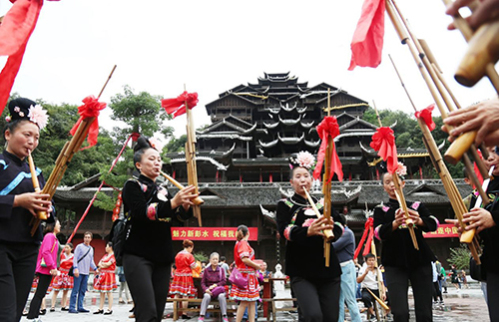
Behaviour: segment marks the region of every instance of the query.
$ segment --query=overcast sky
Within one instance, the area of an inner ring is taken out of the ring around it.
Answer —
[[[119,65],[101,100],[107,102],[128,83],[136,92],[143,91],[164,97],[175,97],[181,93],[185,83],[188,91],[198,91],[200,103],[195,109],[195,127],[209,123],[204,106],[217,98],[219,94],[240,84],[255,83],[264,73],[289,72],[311,86],[325,82],[369,102],[375,101],[378,109],[404,110],[412,113],[412,109],[389,60],[388,53],[395,60],[413,98],[420,109],[430,104],[432,99],[406,46],[401,45],[390,21],[386,15],[385,41],[382,64],[376,69],[357,67],[353,72],[347,70],[350,60],[350,44],[363,1],[359,0],[320,0],[298,1],[291,0],[217,1],[195,0],[191,1],[147,0],[138,1],[122,0],[62,0],[58,2],[45,1],[36,29],[29,42],[13,91],[31,99],[41,98],[49,102],[79,104],[84,97],[91,94],[97,95],[114,64]],[[453,81],[453,74],[467,47],[460,33],[447,31],[446,26],[452,19],[444,14],[445,8],[442,2],[437,0],[398,0],[398,4],[418,37],[426,39],[459,100],[465,105],[494,96],[494,91],[486,79],[470,90]],[[175,127],[177,136],[184,133],[185,117],[180,117],[167,124]],[[0,0],[0,15],[4,15],[11,6],[10,1]],[[110,122],[101,122],[101,126],[111,129]],[[103,116],[108,119],[111,110],[107,109]]]

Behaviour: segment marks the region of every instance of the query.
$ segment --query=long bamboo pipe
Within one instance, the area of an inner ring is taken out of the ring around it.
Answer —
[[[161,175],[169,181],[175,186],[179,189],[181,190],[185,188],[183,185],[173,178],[167,174],[162,171],[161,170]],[[195,197],[197,198],[192,199],[192,202],[195,204],[193,205],[199,206],[203,204],[204,204],[204,200],[199,197]]]
[[[308,192],[304,187],[303,189],[306,195],[307,199],[316,215],[318,219],[322,218],[323,216],[319,211],[315,204],[314,200],[312,198]],[[326,229],[328,230],[324,230],[323,232],[327,241],[329,242],[333,240],[334,239],[334,235],[332,230],[330,229]]]

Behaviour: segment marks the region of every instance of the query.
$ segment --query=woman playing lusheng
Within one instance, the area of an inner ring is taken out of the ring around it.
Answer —
[[[255,307],[254,303],[259,300],[259,286],[256,272],[264,267],[256,263],[255,261],[255,253],[248,242],[250,235],[248,227],[244,225],[239,225],[236,234],[237,241],[234,248],[234,259],[237,269],[248,282],[246,288],[239,287],[235,284],[233,284],[230,292],[230,298],[235,300],[240,301],[237,309],[236,322],[241,322],[246,308],[248,308],[248,321],[253,322],[255,321]]]
[[[388,203],[377,206],[374,212],[374,218],[375,236],[382,241],[382,264],[385,268],[386,285],[390,294],[390,302],[395,321],[409,321],[408,292],[409,280],[413,290],[415,305],[416,321],[432,321],[432,294],[433,286],[431,261],[437,260],[425,241],[422,232],[435,231],[440,223],[421,202],[407,202],[409,216],[414,224],[414,230],[419,248],[419,250],[415,250],[406,222],[405,215],[397,200],[392,174],[386,172],[382,177],[383,186],[389,198]],[[406,184],[402,180],[401,189]]]
[[[290,276],[292,288],[297,299],[299,307],[305,321],[323,322],[338,321],[339,311],[340,284],[341,269],[333,246],[330,247],[330,265],[326,268],[324,257],[324,240],[322,231],[326,229],[332,229],[336,240],[342,235],[343,227],[338,213],[334,209],[331,220],[324,217],[317,219],[316,215],[307,199],[305,191],[310,191],[312,184],[312,176],[310,172],[314,162],[312,154],[305,152],[301,152],[291,158],[291,165],[292,169],[290,182],[294,190],[294,196],[278,201],[277,212],[277,224],[280,235],[285,237],[287,241],[286,254],[286,274]],[[322,205],[314,198],[317,207],[322,212]]]
[[[113,291],[117,288],[115,271],[116,269],[116,261],[113,250],[112,246],[112,242],[107,242],[105,249],[106,253],[103,257],[99,262],[97,266],[99,267],[99,275],[98,280],[95,286],[96,291],[100,292],[100,298],[99,309],[93,314],[101,314],[108,315],[112,314],[113,296]],[[104,312],[103,307],[104,307],[106,292],[108,296],[108,308],[106,312]]]
[[[127,225],[127,236],[124,246],[123,265],[127,282],[134,300],[135,308],[134,312],[136,321],[141,322],[161,321],[168,293],[171,268],[173,257],[171,230],[173,220],[183,221],[192,217],[191,200],[198,196],[194,192],[194,186],[189,186],[179,191],[174,196],[170,195],[166,189],[156,184],[156,180],[160,173],[162,166],[161,156],[145,137],[140,137],[135,147],[134,164],[140,175],[138,179],[131,179],[126,182],[122,191],[125,213],[128,213],[131,218]]]
[[[55,312],[55,305],[56,301],[59,291],[63,292],[62,296],[61,305],[61,311],[68,311],[68,307],[69,303],[68,298],[68,291],[72,290],[73,286],[73,277],[68,275],[69,269],[73,266],[73,262],[74,254],[72,253],[73,247],[73,243],[69,243],[64,246],[63,251],[60,256],[60,261],[59,274],[53,279],[52,284],[54,292],[53,293],[50,312]]]
[[[183,250],[178,253],[175,258],[175,264],[176,268],[173,280],[170,287],[170,294],[175,296],[175,298],[195,298],[197,295],[197,291],[194,286],[193,279],[193,270],[196,266],[196,262],[192,252],[195,244],[190,240],[187,239],[183,241]],[[187,308],[188,302],[183,300],[180,305],[180,309]],[[183,319],[188,319],[188,315],[183,312],[180,312]]]
[[[33,101],[23,98],[16,98],[9,103],[10,116],[8,117],[4,135],[6,142],[6,148],[0,156],[0,322],[16,322],[20,320],[22,312],[29,294],[36,268],[38,252],[43,236],[41,225],[33,236],[30,232],[32,228],[31,222],[37,211],[51,212],[53,208],[51,201],[46,201],[50,196],[46,194],[35,193],[27,160],[29,153],[35,150],[39,142],[40,130],[44,128],[48,118],[45,111]],[[45,183],[41,171],[37,169],[37,174],[41,189]],[[49,214],[47,222],[54,223],[54,216]]]

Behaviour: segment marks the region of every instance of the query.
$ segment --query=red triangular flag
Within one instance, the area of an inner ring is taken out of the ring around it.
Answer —
[[[189,93],[185,91],[176,98],[166,99],[161,99],[161,104],[165,111],[174,118],[181,115],[186,113],[185,103],[187,103],[188,108],[191,109],[197,105],[198,101],[198,93]]]
[[[348,70],[353,70],[356,66],[367,67],[376,67],[380,64],[383,45],[384,28],[385,0],[366,0],[363,5],[361,15],[352,39],[351,46],[352,55],[351,59],[351,63]]]

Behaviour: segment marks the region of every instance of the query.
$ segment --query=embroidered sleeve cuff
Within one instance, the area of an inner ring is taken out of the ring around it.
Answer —
[[[250,254],[249,252],[242,252],[240,255],[241,260],[243,258],[249,258]]]
[[[379,235],[379,230],[381,229],[382,225],[378,225],[374,230],[374,234],[375,238],[376,238],[381,241],[381,239]]]
[[[157,220],[157,203],[153,203],[149,205],[147,209],[147,215],[148,219],[153,221],[156,220]]]
[[[289,226],[285,228],[284,233],[284,237],[289,241],[291,241],[291,233],[292,229],[296,227],[296,225],[289,225]]]
[[[190,264],[191,269],[194,269],[196,266],[197,265],[196,262],[194,262]]]

